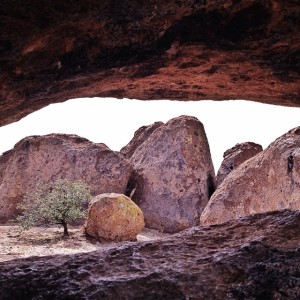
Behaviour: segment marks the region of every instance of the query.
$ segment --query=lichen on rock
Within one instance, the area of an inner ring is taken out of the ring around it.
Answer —
[[[92,200],[89,206],[87,220],[84,229],[87,235],[99,240],[103,239],[108,240],[118,241],[135,240],[137,235],[144,227],[144,218],[143,213],[139,207],[128,197],[122,194],[110,193],[105,194],[101,194],[95,197]]]

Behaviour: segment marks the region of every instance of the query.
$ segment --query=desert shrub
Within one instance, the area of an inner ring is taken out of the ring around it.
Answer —
[[[91,196],[89,187],[84,183],[80,181],[71,182],[60,179],[51,184],[38,184],[34,190],[24,196],[23,200],[18,207],[22,210],[22,214],[16,218],[18,222],[19,220],[21,228],[25,230],[35,225],[45,224],[49,225],[58,224],[64,227],[64,236],[68,236],[68,225],[70,222],[85,218],[86,214],[86,209],[82,208],[90,201]]]

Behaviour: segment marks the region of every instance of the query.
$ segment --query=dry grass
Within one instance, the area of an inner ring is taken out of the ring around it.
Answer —
[[[0,226],[0,261],[5,261],[19,258],[23,258],[33,256],[44,256],[62,254],[60,255],[79,253],[88,252],[101,249],[105,250],[114,246],[118,243],[115,242],[98,242],[94,240],[87,239],[83,233],[80,227],[71,227],[69,230],[70,234],[70,238],[64,238],[62,228],[54,227],[34,227],[27,231],[21,232],[19,226],[13,225]],[[144,229],[137,237],[138,241],[154,240],[163,238],[168,235],[150,229]]]

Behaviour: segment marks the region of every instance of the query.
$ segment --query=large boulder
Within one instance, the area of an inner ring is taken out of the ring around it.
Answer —
[[[88,235],[101,240],[101,239],[117,241],[136,240],[136,236],[145,227],[143,213],[139,207],[128,197],[121,194],[109,193],[96,196],[91,202],[89,206],[88,215],[84,230]]]
[[[218,171],[217,176],[217,185],[218,187],[221,183],[230,172],[235,169],[241,164],[250,158],[254,156],[263,150],[262,146],[258,144],[251,142],[244,142],[246,143],[237,144],[233,147],[224,152],[223,159],[224,157],[224,159]]]
[[[110,192],[125,193],[126,188],[132,169],[129,163],[120,154],[116,153],[103,144],[96,144],[78,136],[74,135],[50,134],[52,135],[27,137],[16,144],[13,150],[3,156],[0,156],[0,222],[5,222],[14,217],[17,213],[16,205],[21,201],[24,194],[30,192],[36,187],[37,183],[48,183],[60,178],[66,179],[71,181],[82,180],[90,186],[92,195]]]
[[[193,117],[184,116],[173,119],[156,129],[143,144],[140,145],[133,154],[130,160],[133,166],[134,170],[129,183],[129,191],[127,192],[143,211],[145,218],[146,227],[154,228],[166,232],[173,233],[199,224],[199,217],[215,188],[215,176],[208,143],[203,125],[199,120]]]
[[[201,216],[201,224],[206,225],[221,223],[236,218],[246,216],[252,214],[285,209],[300,209],[300,126],[285,134],[276,140],[266,149],[242,164],[228,175],[217,189],[203,212]]]
[[[143,126],[138,129],[134,134],[134,136],[130,142],[119,151],[127,158],[130,158],[134,153],[137,148],[145,142],[154,131],[162,125],[163,125],[163,122],[156,122],[152,124],[147,126]]]
[[[7,161],[8,163],[10,156],[11,158],[12,151],[10,151],[12,150],[4,152],[1,156],[0,154],[0,185],[2,181],[4,176],[7,164]]]

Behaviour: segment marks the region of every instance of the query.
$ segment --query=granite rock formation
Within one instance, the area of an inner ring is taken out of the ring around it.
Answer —
[[[144,214],[146,226],[168,232],[176,232],[199,224],[199,217],[215,188],[215,176],[208,143],[203,125],[199,120],[193,117],[185,116],[181,116],[171,120],[157,128],[144,143],[137,148],[130,159],[133,169],[133,173],[129,181],[127,192],[135,203],[141,208]]]
[[[154,131],[162,125],[163,125],[163,122],[155,122],[153,124],[139,128],[134,134],[134,136],[130,142],[119,151],[127,158],[131,158],[137,148],[145,142]]]
[[[12,150],[4,152],[1,156],[0,154],[0,185],[2,181],[5,173],[6,167],[7,162],[11,156],[12,152],[13,151],[10,151]]]
[[[0,290],[1,300],[22,299],[22,300],[37,299],[65,300],[70,299],[156,299],[160,300],[205,299],[221,300],[228,299],[267,299],[276,300],[291,299],[295,300],[300,298],[300,211],[283,211],[251,216],[241,220],[233,220],[222,225],[192,228],[166,239],[155,241],[123,243],[110,250],[66,256],[36,257],[0,263]]]
[[[136,240],[136,237],[145,226],[144,221],[143,213],[139,207],[129,198],[122,194],[112,193],[101,194],[93,198],[89,206],[87,219],[84,230],[89,235],[101,241],[103,239],[108,240],[119,241]]]
[[[0,126],[18,120],[26,115],[51,103],[64,101],[71,98],[94,96],[123,98],[192,100],[209,99],[221,100],[228,99],[246,99],[281,105],[300,106],[299,91],[299,33],[300,29],[299,20],[300,8],[298,0],[266,0],[262,1],[244,0],[154,0],[148,1],[126,0],[119,1],[109,0],[62,1],[58,0],[31,0],[29,7],[27,2],[22,0],[1,0],[0,5]]]
[[[300,127],[291,130],[277,139],[267,148],[252,158],[246,161],[228,175],[217,189],[203,212],[201,216],[201,224],[207,225],[225,222],[234,218],[242,217],[251,214],[284,209],[300,209]]]
[[[13,122],[38,109],[52,103],[83,96],[106,96],[120,98],[193,100],[206,99],[246,99],[281,105],[300,106],[299,91],[299,20],[300,8],[298,0],[267,0],[263,1],[243,0],[155,0],[147,1],[125,0],[121,1],[107,0],[65,1],[30,0],[30,7],[25,0],[1,0],[0,8],[0,126]],[[0,295],[1,299],[115,299],[119,298],[142,299],[300,299],[299,212],[283,211],[256,215],[214,226],[193,228],[164,241],[122,244],[106,252],[17,260],[0,264]],[[296,189],[299,182],[294,180],[299,174],[299,157],[287,153],[285,168],[289,178],[288,187]],[[0,184],[2,189],[7,167],[14,156],[13,150],[0,157]],[[271,171],[270,180],[275,182],[278,178]],[[261,152],[262,162],[266,162]]]
[[[0,221],[4,222],[14,217],[17,212],[16,208],[17,204],[21,201],[24,194],[33,190],[39,182],[50,182],[60,178],[71,180],[82,180],[90,186],[92,195],[111,192],[125,193],[126,188],[132,169],[129,163],[120,155],[112,151],[105,144],[96,144],[78,136],[74,135],[51,134],[44,136],[34,136],[28,137],[22,140],[15,145],[14,149],[0,157]]]
[[[241,164],[250,158],[254,156],[263,150],[262,146],[258,144],[251,142],[247,142],[239,144],[238,144],[224,152],[223,159],[224,157],[224,159],[218,171],[217,176],[217,186],[219,186],[227,175],[233,170],[235,169]]]

